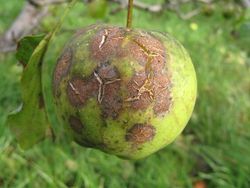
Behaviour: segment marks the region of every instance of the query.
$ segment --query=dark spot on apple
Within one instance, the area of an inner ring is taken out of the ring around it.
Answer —
[[[73,57],[72,50],[70,48],[66,48],[68,49],[65,49],[61,56],[58,60],[53,74],[53,90],[54,96],[59,96],[60,94],[58,90],[61,80],[62,82],[63,77],[65,77],[69,71],[70,68],[72,63],[72,55]]]
[[[94,76],[92,76],[89,78],[85,79],[79,76],[74,77],[68,81],[67,90],[67,95],[70,102],[72,106],[77,107],[77,108],[81,107],[86,103],[87,99],[91,97],[92,96],[97,95],[98,89],[98,84],[97,80],[92,77]]]
[[[108,62],[105,62],[99,65],[96,69],[96,71],[100,77],[101,77],[103,81],[110,81],[114,79],[118,79],[120,76],[120,74],[118,70],[115,66],[111,65],[111,62],[107,61]]]
[[[71,115],[69,118],[69,124],[70,126],[74,131],[75,132],[79,134],[81,134],[82,130],[83,130],[84,126],[80,119],[76,117]]]
[[[125,138],[127,141],[131,142],[136,145],[145,143],[152,140],[154,138],[156,130],[155,129],[152,125],[148,124],[146,124],[138,123],[132,126],[127,132]]]
[[[98,31],[96,35],[94,35],[90,43],[90,54],[93,59],[99,62],[105,62],[115,57],[119,56],[121,52],[121,46],[126,32],[123,28],[113,27],[105,27],[107,28],[102,28]]]
[[[158,116],[162,114],[165,114],[165,112],[168,112],[170,108],[172,103],[171,92],[171,85],[170,78],[167,76],[163,74],[158,73],[160,74],[155,75],[150,78],[148,78],[145,72],[146,71],[140,71],[135,74],[128,83],[127,86],[128,96],[125,101],[128,102],[131,108],[137,110],[143,110],[147,108],[152,104],[153,106],[154,113]]]
[[[160,115],[164,114],[169,111],[173,102],[172,100],[171,93],[172,85],[170,81],[169,77],[160,74],[154,77],[154,83],[155,101],[153,109],[155,114],[159,116]]]
[[[147,32],[143,31],[142,30],[140,34],[138,33],[134,34],[130,40],[126,48],[127,52],[124,53],[126,54],[130,54],[130,56],[143,66],[144,66],[146,71],[151,71],[156,74],[164,69],[165,64],[167,60],[166,50],[164,46],[161,41],[151,35]]]
[[[121,83],[120,74],[117,68],[109,63],[110,62],[106,62],[97,67],[96,71],[96,75],[97,79],[100,79],[99,89],[99,101],[101,105],[102,113],[105,118],[108,117],[112,117],[114,120],[118,117],[120,112],[122,108],[122,104],[123,102],[120,91]]]
[[[147,77],[144,71],[142,71],[137,73],[132,77],[127,86],[128,96],[126,100],[130,105],[130,107],[136,110],[140,110],[145,109],[153,102],[154,91],[153,90],[152,83],[150,83],[147,81]]]
[[[120,92],[121,83],[120,74],[117,68],[109,63],[110,62],[106,62],[96,67],[95,71],[91,75],[91,76],[87,78],[83,78],[80,76],[76,76],[68,81],[67,90],[67,95],[71,105],[78,108],[83,107],[88,99],[92,97],[96,98],[101,107],[103,117],[107,118],[108,117],[112,117],[113,119],[117,118],[122,108],[123,101]]]
[[[106,117],[111,117],[114,119],[116,119],[118,117],[120,112],[122,108],[122,99],[120,95],[119,96],[119,91],[117,94],[117,90],[119,90],[120,85],[114,83],[107,86],[106,85],[105,94],[103,100],[101,104],[102,109],[103,117],[108,118]]]

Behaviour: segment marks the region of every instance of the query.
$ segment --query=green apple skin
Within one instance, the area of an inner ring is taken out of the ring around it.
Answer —
[[[65,46],[63,51],[56,64],[52,81],[55,103],[58,115],[63,120],[65,130],[80,145],[99,149],[110,154],[116,155],[122,158],[135,160],[143,158],[161,149],[172,142],[182,131],[190,118],[195,104],[197,88],[196,74],[190,57],[184,47],[169,34],[151,31],[132,29],[100,24],[90,26],[79,31],[73,36]]]

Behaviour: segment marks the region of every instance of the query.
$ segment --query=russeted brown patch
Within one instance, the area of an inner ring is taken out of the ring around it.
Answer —
[[[78,108],[83,107],[88,99],[92,97],[95,97],[100,106],[104,117],[112,117],[113,119],[117,118],[122,107],[122,99],[120,94],[120,90],[121,84],[120,74],[115,66],[109,64],[109,62],[105,62],[98,66],[96,68],[89,78],[83,78],[79,76],[75,76],[68,81],[67,90],[67,95],[71,105]]]
[[[155,101],[153,109],[155,114],[160,115],[165,113],[169,111],[170,108],[173,101],[172,102],[171,90],[172,86],[169,77],[162,75],[158,75],[154,77],[154,83]]]
[[[117,79],[121,76],[120,75],[117,68],[113,65],[110,64],[112,63],[108,61],[106,62],[105,62],[101,64],[96,69],[96,71],[101,78],[104,82],[110,81],[116,79]]]
[[[163,70],[167,59],[165,47],[163,46],[162,42],[157,39],[146,32],[140,32],[142,33],[137,33],[133,36],[132,37],[126,48],[126,49],[125,53],[128,54],[140,64],[145,67],[145,71],[149,72],[150,70],[153,73],[157,74]]]
[[[62,82],[63,77],[65,77],[69,71],[70,68],[72,63],[72,55],[73,57],[72,50],[69,48],[67,48],[63,53],[59,59],[58,59],[53,75],[53,88],[54,96],[58,96],[59,93],[58,90],[61,80]]]
[[[148,81],[145,71],[140,71],[142,72],[138,72],[132,77],[127,86],[128,96],[126,100],[125,101],[129,103],[131,108],[138,110],[146,109],[154,100],[154,93],[153,86],[150,79]]]
[[[109,60],[113,57],[119,57],[121,52],[121,48],[122,42],[125,36],[125,32],[126,32],[123,28],[115,27],[106,27],[108,28],[103,28],[99,30],[95,36],[91,39],[90,46],[91,58],[99,62],[105,62]]]
[[[143,71],[136,72],[127,85],[128,95],[127,102],[129,102],[132,108],[137,110],[140,109],[142,110],[147,108],[151,104],[155,105],[153,107],[155,115],[160,115],[168,111],[172,102],[170,95],[171,95],[171,73],[165,68],[168,57],[165,48],[160,40],[154,37],[149,33],[137,33],[132,40],[128,45],[128,49],[129,49],[134,59],[135,59],[144,67]]]
[[[154,137],[156,132],[155,128],[151,125],[149,124],[145,124],[140,123],[136,124],[127,131],[125,138],[127,141],[131,142],[136,145],[138,144],[142,144],[152,140]]]
[[[67,95],[70,102],[72,106],[77,107],[81,107],[86,103],[87,99],[95,95],[97,95],[98,89],[98,84],[97,80],[93,79],[93,75],[91,78],[85,79],[84,79],[79,76],[75,76],[77,77],[73,77],[72,79],[68,81],[67,90]]]
[[[120,84],[118,83],[112,83],[110,84],[105,86],[105,90],[102,102],[101,103],[103,115],[105,117],[112,117],[113,119],[117,118],[122,108],[122,98],[121,98],[119,90],[120,90]]]
[[[172,102],[171,95],[171,84],[169,78],[163,74],[159,74],[152,77],[153,78],[148,78],[144,70],[140,72],[136,73],[131,79],[127,85],[128,96],[126,100],[125,101],[129,103],[130,107],[136,110],[141,110],[146,109],[149,105],[153,104],[153,108],[154,112],[156,115],[160,115],[168,111]]]
[[[120,90],[121,85],[120,74],[115,66],[109,64],[109,62],[104,62],[106,63],[101,64],[96,70],[97,77],[98,75],[101,80],[102,84],[99,85],[101,88],[100,92],[101,96],[101,100],[99,101],[101,105],[102,113],[104,117],[112,117],[113,119],[117,118],[119,114],[122,107],[122,102],[123,102],[121,97]]]
[[[82,131],[84,127],[84,126],[80,119],[76,117],[71,115],[72,116],[70,116],[68,121],[70,126],[76,133],[80,134]]]
[[[129,31],[124,28],[114,27],[107,27],[105,28],[100,28],[96,35],[91,39],[90,46],[91,58],[99,62],[105,62],[113,58],[130,58],[134,59],[143,66],[148,66],[149,61],[154,72],[161,71],[164,67],[166,58],[166,54],[164,46],[161,41],[160,41],[149,33],[141,31]]]

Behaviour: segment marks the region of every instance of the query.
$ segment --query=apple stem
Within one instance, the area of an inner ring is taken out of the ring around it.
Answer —
[[[127,27],[129,30],[132,26],[132,22],[133,8],[133,0],[129,0],[128,4],[128,8],[127,21]]]

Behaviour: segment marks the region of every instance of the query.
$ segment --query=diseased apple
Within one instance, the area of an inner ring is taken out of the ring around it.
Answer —
[[[195,71],[190,58],[183,46],[172,37],[165,33],[132,29],[100,24],[90,26],[77,32],[66,45],[54,69],[53,82],[54,97],[59,117],[63,119],[65,129],[74,139],[78,143],[83,146],[92,147],[123,158],[132,159],[139,159],[149,155],[169,144],[179,135],[186,125],[192,113],[196,98],[196,78]]]

